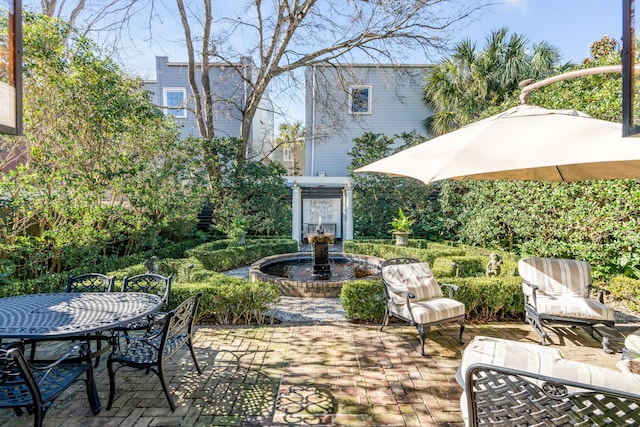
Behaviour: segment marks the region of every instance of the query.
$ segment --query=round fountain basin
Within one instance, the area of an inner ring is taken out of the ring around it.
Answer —
[[[250,266],[249,276],[252,281],[259,281],[279,284],[282,295],[298,297],[338,297],[343,284],[350,281],[380,278],[380,266],[384,260],[376,257],[354,254],[330,253],[331,277],[325,279],[313,276],[313,255],[309,253],[289,253],[263,258]]]

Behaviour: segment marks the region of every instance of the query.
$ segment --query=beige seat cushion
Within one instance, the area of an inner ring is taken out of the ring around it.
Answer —
[[[568,297],[556,297],[541,295],[537,295],[537,313],[562,317],[567,317],[583,319],[609,321],[614,321],[614,310],[596,300],[588,298]],[[530,297],[528,303],[534,304]]]
[[[480,363],[494,365],[546,375],[553,375],[554,363],[564,357],[558,349],[537,344],[513,341],[490,337],[476,336],[468,345],[463,352],[462,360],[459,370],[459,382],[464,378],[464,374],[469,366],[475,363]]]
[[[432,323],[465,315],[465,307],[463,303],[446,297],[440,297],[416,302],[412,301],[410,305],[413,313],[413,317],[418,324],[423,324]],[[391,304],[392,310],[406,318],[411,318],[408,304]]]

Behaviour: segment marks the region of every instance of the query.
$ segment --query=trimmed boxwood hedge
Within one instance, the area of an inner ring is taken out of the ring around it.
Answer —
[[[289,239],[249,239],[244,246],[231,245],[229,240],[206,243],[186,251],[186,256],[198,259],[203,264],[204,268],[214,271],[224,271],[247,265],[267,256],[286,253],[298,252],[298,244],[295,240]],[[222,245],[221,242],[227,242],[226,246]]]

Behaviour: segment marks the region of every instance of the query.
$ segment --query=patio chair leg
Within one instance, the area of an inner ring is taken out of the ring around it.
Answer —
[[[158,367],[157,371],[154,370],[157,374],[159,378],[164,392],[170,406],[172,412],[174,412],[176,408],[175,403],[174,403],[169,391],[164,375],[164,369],[161,363]]]
[[[381,326],[379,330],[380,331],[382,331],[384,327],[384,326],[388,325],[389,318],[389,314],[388,307],[385,307],[385,312]]]
[[[546,340],[547,334],[543,327],[541,322],[539,318],[533,315],[527,310],[525,319],[539,336],[541,337],[541,345],[546,345]]]
[[[87,371],[87,377],[85,381],[86,383],[87,393],[92,411],[94,414],[98,414],[101,410],[99,403],[99,398],[96,385],[95,380],[93,369],[89,368]]]
[[[464,320],[459,320],[458,322],[460,325],[459,342],[460,344],[464,344],[464,341],[462,340],[462,336],[465,329],[465,325]]]
[[[107,406],[107,410],[111,409],[113,402],[115,394],[116,382],[115,376],[115,372],[113,368],[113,364],[111,360],[107,360],[107,366],[109,378],[109,398]]]
[[[421,348],[421,354],[422,356],[426,356],[426,354],[424,350],[425,341],[426,337],[430,330],[430,326],[425,326],[420,324],[416,324],[416,327],[418,331],[420,340]]]
[[[202,371],[200,367],[196,358],[195,352],[192,343],[190,338],[187,344],[189,348],[194,364],[200,376],[202,373]]]

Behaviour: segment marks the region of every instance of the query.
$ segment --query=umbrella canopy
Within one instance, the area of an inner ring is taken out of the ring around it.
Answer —
[[[596,179],[611,179],[640,178],[640,139],[622,138],[622,129],[620,124],[596,119],[575,110],[550,110],[530,105],[521,105],[415,146],[355,170],[355,172],[378,172],[390,175],[413,177],[427,184],[444,179],[491,179],[557,181],[574,181]]]

